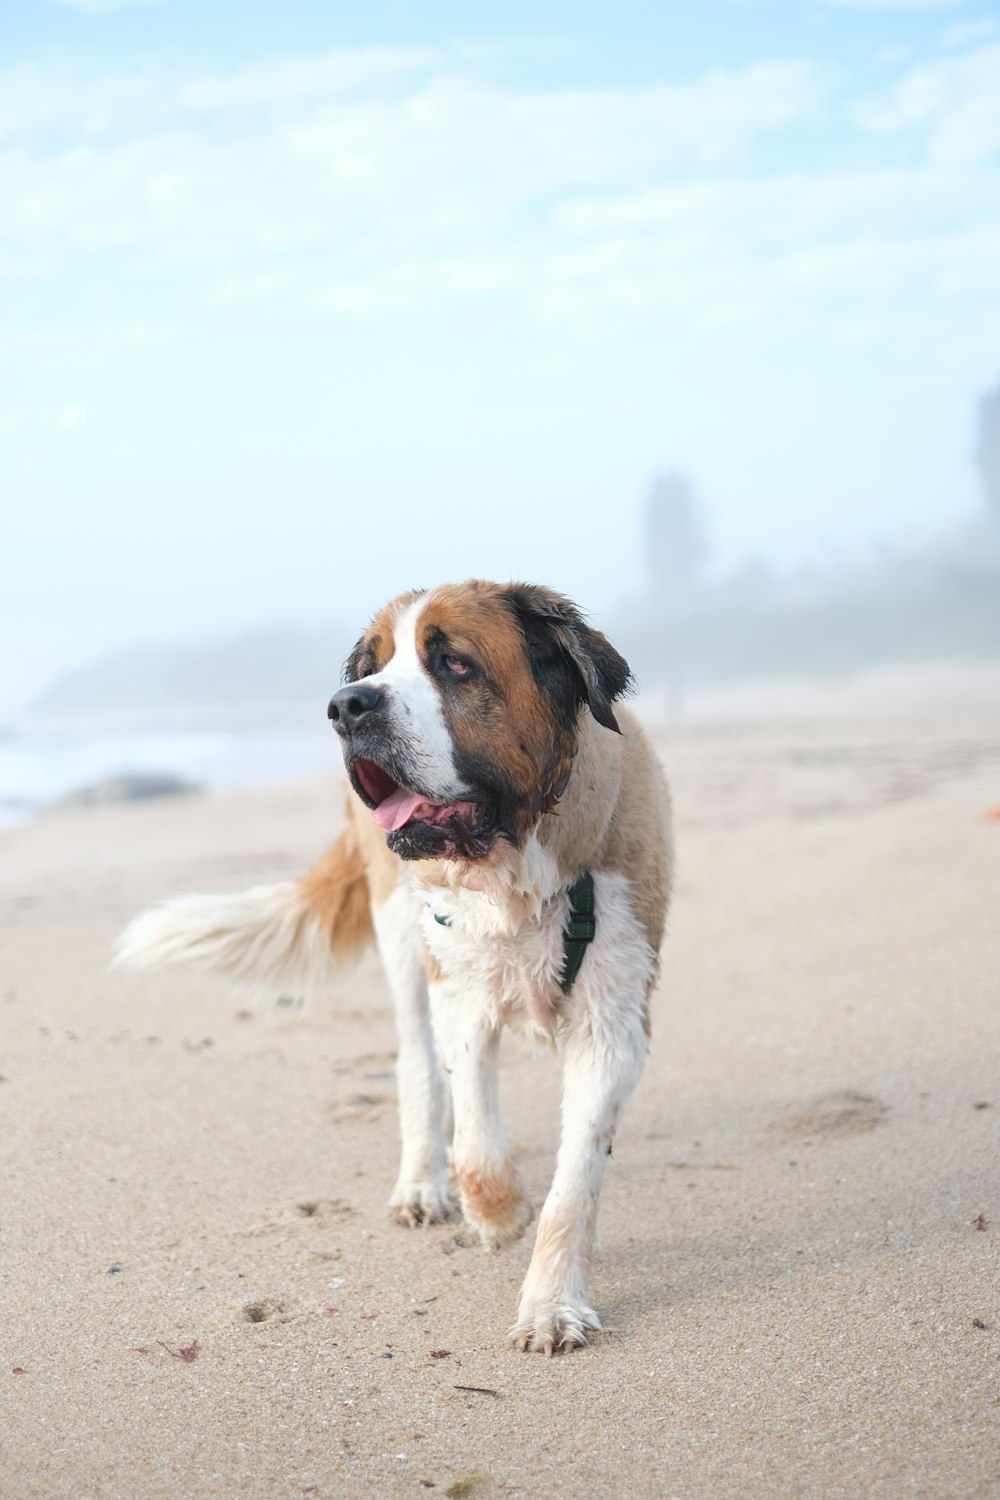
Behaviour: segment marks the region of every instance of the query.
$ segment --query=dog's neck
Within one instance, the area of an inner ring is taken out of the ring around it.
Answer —
[[[567,787],[554,810],[542,816],[519,849],[500,844],[492,856],[483,862],[449,861],[420,862],[414,866],[415,884],[427,890],[444,886],[453,892],[477,892],[490,907],[491,927],[513,934],[527,921],[539,917],[546,903],[585,870],[599,863],[600,852],[619,797],[621,782],[621,737],[597,724],[586,709],[579,720],[577,750]]]

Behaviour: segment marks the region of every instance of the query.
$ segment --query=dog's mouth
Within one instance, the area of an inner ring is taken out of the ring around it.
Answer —
[[[388,847],[405,858],[454,857],[472,859],[482,858],[493,844],[493,833],[488,806],[480,801],[438,802],[397,782],[385,768],[368,758],[358,756],[347,768],[354,789],[369,808],[374,821],[386,831]]]

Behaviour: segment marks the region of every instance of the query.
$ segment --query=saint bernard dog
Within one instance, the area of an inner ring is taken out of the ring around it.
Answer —
[[[434,1223],[453,1213],[453,1180],[466,1222],[488,1250],[511,1246],[533,1217],[498,1112],[498,1044],[503,1025],[518,1027],[551,1043],[563,1058],[562,1136],[552,1186],[542,1208],[512,1337],[520,1349],[548,1353],[581,1347],[601,1324],[587,1294],[600,1185],[622,1112],[639,1078],[649,1042],[649,998],[656,979],[671,878],[669,798],[659,763],[636,718],[615,704],[631,685],[628,664],[567,598],[542,587],[474,581],[405,594],[381,609],[357,644],[329,708],[353,791],[345,830],[305,878],[238,894],[181,898],[137,917],[120,939],[117,961],[136,967],[185,961],[280,995],[313,990],[374,937],[391,991],[398,1031],[398,1092],[403,1153],[390,1209],[406,1226]]]

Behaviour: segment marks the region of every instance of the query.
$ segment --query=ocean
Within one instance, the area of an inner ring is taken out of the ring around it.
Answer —
[[[333,731],[267,730],[239,732],[187,731],[37,735],[9,732],[0,737],[0,827],[13,827],[28,821],[65,795],[115,775],[135,773],[169,773],[213,791],[278,783],[340,771],[342,761]]]

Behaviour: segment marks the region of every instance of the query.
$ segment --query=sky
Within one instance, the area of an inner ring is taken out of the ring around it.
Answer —
[[[393,591],[475,574],[546,582],[570,592],[599,621],[643,582],[642,508],[657,473],[676,468],[688,475],[704,507],[717,571],[761,559],[780,569],[858,559],[882,544],[928,545],[966,524],[980,502],[972,456],[976,400],[1000,379],[1000,5],[967,0],[721,0],[472,6],[412,0],[3,0],[0,17],[0,723],[64,672],[126,645],[197,641],[272,622],[360,624]]]

